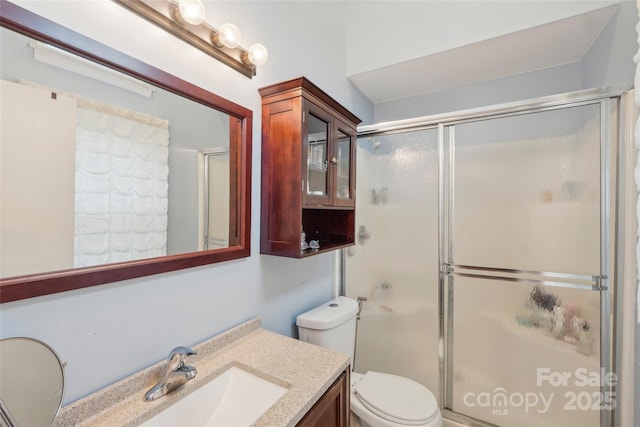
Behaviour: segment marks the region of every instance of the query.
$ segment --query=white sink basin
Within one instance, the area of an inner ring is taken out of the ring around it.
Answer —
[[[192,427],[213,427],[217,426],[232,427],[250,426],[254,422],[276,402],[280,397],[286,393],[287,389],[237,367],[231,367],[220,375],[147,421],[140,425],[144,427],[173,427],[177,426]]]

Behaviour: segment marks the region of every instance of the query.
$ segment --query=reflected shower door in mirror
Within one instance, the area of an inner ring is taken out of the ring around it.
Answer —
[[[230,210],[229,163],[230,165],[229,152],[225,148],[202,153],[200,166],[203,175],[200,180],[202,205],[201,214],[201,250],[206,250],[224,248],[233,243],[236,238],[236,233],[230,226],[228,219]]]
[[[0,297],[2,302],[247,256],[249,252],[249,222],[251,111],[46,20],[3,0],[0,55],[1,98],[0,175]],[[227,153],[204,166],[202,159],[213,153]],[[215,233],[215,246],[205,242],[203,236]],[[204,169],[209,179],[203,182]],[[34,281],[42,287],[35,291]],[[19,285],[30,283],[29,289]]]

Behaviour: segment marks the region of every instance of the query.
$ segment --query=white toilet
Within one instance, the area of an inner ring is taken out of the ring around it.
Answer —
[[[442,427],[442,418],[436,398],[428,388],[410,379],[395,375],[370,371],[365,374],[351,372],[351,411],[358,416],[365,427],[398,427],[405,426]],[[347,297],[339,297],[298,316],[296,322],[301,340],[350,355],[353,363],[356,333],[357,301]]]

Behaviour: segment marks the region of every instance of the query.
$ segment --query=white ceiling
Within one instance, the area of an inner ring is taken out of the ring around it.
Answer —
[[[590,48],[618,7],[614,5],[501,36],[373,70],[360,73],[349,76],[350,80],[374,103],[382,102],[503,77],[580,61]]]

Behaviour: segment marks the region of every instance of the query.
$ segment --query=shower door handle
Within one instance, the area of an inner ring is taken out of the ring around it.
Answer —
[[[481,279],[496,280],[507,282],[537,284],[559,287],[599,291],[607,290],[606,280],[606,276],[569,274],[567,273],[545,272],[499,268],[482,267],[447,263],[442,263],[440,269],[441,274],[448,276],[454,276]]]

